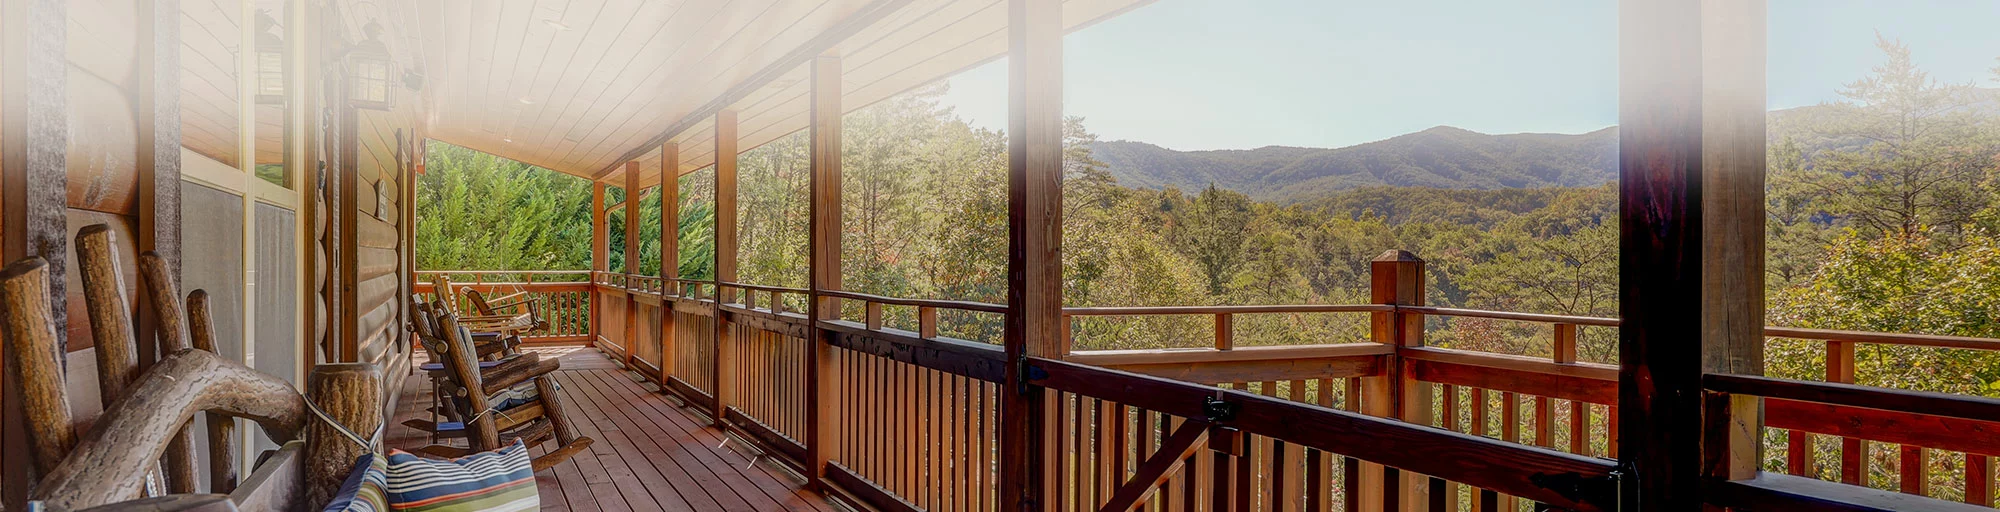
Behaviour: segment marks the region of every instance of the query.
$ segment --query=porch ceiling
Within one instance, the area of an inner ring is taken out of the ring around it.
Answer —
[[[642,2],[627,0],[442,0],[420,3],[422,49],[433,80],[430,137],[581,177],[622,181],[623,162],[639,161],[644,184],[657,184],[660,167],[657,145],[668,137],[681,145],[682,172],[704,168],[714,161],[712,124],[706,119],[722,106],[739,111],[740,148],[747,150],[807,126],[806,60],[826,49],[843,56],[843,107],[853,110],[1006,54],[1006,1],[1000,0],[688,0],[677,2]],[[1151,0],[1064,0],[1064,15],[1072,31]]]

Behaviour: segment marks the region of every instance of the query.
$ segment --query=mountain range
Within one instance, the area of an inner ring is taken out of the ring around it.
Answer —
[[[1369,186],[1404,186],[1480,190],[1518,188],[1596,186],[1615,180],[1617,165],[1617,129],[1612,127],[1582,134],[1485,134],[1446,125],[1379,141],[1339,148],[1312,148],[1273,146],[1244,150],[1178,151],[1142,142],[1122,141],[1096,142],[1092,147],[1092,157],[1103,162],[1121,185],[1142,188],[1174,187],[1191,192],[1212,185],[1244,193],[1258,200],[1291,203],[1334,192]]]
[[[1274,146],[1243,150],[1180,151],[1142,142],[1105,141],[1092,144],[1092,157],[1106,164],[1120,185],[1142,188],[1174,187],[1194,192],[1211,184],[1246,194],[1257,200],[1293,204],[1356,188],[1376,186],[1404,186],[1467,190],[1489,190],[1506,188],[1591,187],[1613,182],[1617,177],[1618,133],[1616,126],[1581,134],[1485,134],[1445,125],[1388,139],[1340,148],[1314,148]],[[1767,138],[1771,142],[1793,136],[1810,149],[1860,145],[1866,141],[1851,138],[1829,140],[1814,132],[1813,127],[1838,122],[1853,111],[1823,104],[1769,111]],[[1982,116],[2000,116],[2000,88],[1969,88],[1960,107]]]

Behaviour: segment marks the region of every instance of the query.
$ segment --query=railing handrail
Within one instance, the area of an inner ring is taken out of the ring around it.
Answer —
[[[864,301],[889,305],[938,308],[1000,314],[1006,314],[1008,306],[972,301],[900,298],[846,291],[820,290],[817,295],[829,297]]]
[[[588,274],[594,271],[585,269],[583,270],[417,270],[416,274],[434,274],[457,275],[480,274],[524,274],[541,275],[564,274]]]
[[[724,288],[734,288],[753,291],[799,294],[803,295],[811,293],[808,289],[765,285],[750,284],[737,282],[723,281],[719,282],[713,281],[698,281],[706,283],[715,283]]]
[[[1067,307],[1062,310],[1064,316],[1140,316],[1163,315],[1244,314],[1279,313],[1334,313],[1391,312],[1396,310],[1398,306],[1382,304],[1292,304],[1288,305],[1220,305],[1198,306],[1194,305],[1174,306],[1112,306],[1090,307]]]

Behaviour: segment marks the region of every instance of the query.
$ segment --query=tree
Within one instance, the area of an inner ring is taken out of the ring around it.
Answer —
[[[1989,126],[1994,95],[1967,84],[1942,84],[1914,65],[1908,45],[1878,36],[1877,45],[1888,58],[1865,78],[1846,84],[1840,94],[1847,100],[1824,105],[1826,114],[1790,121],[1809,124],[1805,131],[1815,136],[1806,166],[1797,170],[1778,168],[1787,174],[1798,172],[1797,180],[1816,188],[1824,197],[1822,209],[1868,235],[1911,237],[1922,227],[1935,228],[1948,244],[1958,233],[1980,224],[1990,228],[1995,219],[1980,217],[1991,208],[1996,197],[1990,178],[2000,149]],[[1791,180],[1786,174],[1774,179]]]
[[[1185,214],[1179,218],[1180,226],[1173,240],[1177,247],[1194,259],[1205,275],[1209,294],[1220,295],[1225,294],[1227,283],[1241,267],[1245,260],[1244,247],[1251,218],[1251,203],[1247,196],[1239,192],[1224,190],[1211,184],[1194,199]]]

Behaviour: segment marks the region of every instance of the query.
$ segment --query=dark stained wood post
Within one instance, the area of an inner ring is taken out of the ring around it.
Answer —
[[[1364,412],[1375,415],[1392,416],[1407,422],[1425,425],[1432,424],[1433,384],[1421,382],[1409,377],[1407,362],[1391,355],[1393,361],[1387,365],[1389,375],[1364,379],[1363,385],[1369,392],[1363,404]],[[1403,250],[1388,250],[1371,261],[1371,304],[1425,306],[1425,262],[1413,253]],[[1408,509],[1422,509],[1430,503],[1428,477],[1411,472],[1397,472],[1401,477],[1396,481],[1382,481],[1384,467],[1376,464],[1363,463],[1363,482],[1358,488],[1364,503],[1380,503],[1384,495],[1395,494],[1398,502]],[[1421,347],[1424,343],[1424,315],[1404,312],[1379,312],[1371,314],[1371,333],[1374,341],[1397,347]]]
[[[1626,510],[1692,510],[1702,506],[1702,481],[1711,478],[1741,478],[1754,475],[1759,461],[1761,419],[1756,399],[1728,397],[1705,401],[1700,379],[1704,373],[1761,373],[1763,337],[1764,15],[1763,1],[1726,2],[1625,0],[1621,5],[1621,121],[1620,392],[1618,450],[1630,469],[1621,499]]]
[[[826,318],[839,319],[841,306],[837,298],[820,298],[817,292],[842,289],[841,121],[842,117],[841,58],[822,54],[811,63],[810,140],[810,178],[809,281],[813,293],[806,310],[811,329],[811,362],[807,365],[808,381],[813,384],[812,405],[808,408],[807,433],[807,474],[816,484],[823,477],[831,448],[840,435],[840,419],[836,417],[840,398],[835,379],[833,347],[829,344],[833,332],[820,329],[819,320]],[[773,311],[783,306],[774,296]]]
[[[606,185],[601,182],[593,182],[592,187],[591,225],[592,229],[591,269],[592,273],[588,279],[591,284],[590,301],[591,318],[589,327],[591,344],[596,345],[602,333],[600,325],[603,320],[603,305],[599,299],[602,294],[597,288],[601,278],[596,273],[608,271],[608,240],[606,222]]]
[[[137,106],[139,155],[136,163],[138,196],[136,246],[137,251],[158,253],[167,263],[176,286],[180,277],[180,210],[181,164],[180,75],[179,52],[182,43],[179,34],[182,15],[178,0],[141,3],[143,29],[149,36],[150,44],[139,47],[140,63],[147,80]],[[151,310],[142,297],[139,312],[140,340],[138,361],[142,369],[167,354],[156,352],[157,344],[147,328],[153,323]]]
[[[640,275],[640,203],[641,193],[639,177],[641,170],[637,161],[628,161],[625,167],[624,178],[624,210],[623,237],[624,274],[628,276]],[[638,308],[637,293],[628,289],[625,298],[624,316],[622,320],[624,353],[619,355],[619,362],[631,368],[638,338]],[[625,282],[629,288],[633,281],[629,279]]]
[[[1055,405],[1043,389],[1028,384],[1025,373],[1028,356],[1062,358],[1062,268],[1061,264],[1063,132],[1062,93],[1062,6],[1060,0],[1009,0],[1009,210],[1008,311],[1004,322],[1003,341],[1007,364],[1001,403],[999,492],[1003,511],[1055,509],[1041,500],[1055,495],[1056,454],[1047,451],[1059,445],[1054,439],[1055,429],[1045,428]]]
[[[305,391],[311,403],[353,433],[369,441],[383,422],[380,386],[382,375],[374,365],[363,363],[340,363],[317,366],[308,377]],[[358,457],[371,451],[372,447],[361,446],[321,418],[315,416],[307,420],[304,435],[306,446],[306,503],[321,504],[328,502],[352,469]]]
[[[661,353],[660,382],[664,386],[676,365],[675,339],[676,327],[673,303],[667,296],[681,289],[676,279],[680,278],[678,271],[678,222],[680,159],[677,143],[667,142],[660,145],[660,216],[661,230],[659,247],[662,283],[661,292]]]
[[[717,424],[721,423],[727,407],[726,386],[731,378],[727,340],[732,339],[731,326],[720,312],[719,305],[734,301],[734,290],[724,290],[720,283],[737,281],[738,233],[737,190],[738,138],[737,112],[725,109],[716,113],[714,121],[715,161],[714,165],[715,205],[714,217],[716,302],[715,325],[711,347],[713,351],[711,374],[714,378],[714,389],[710,390],[714,399],[713,417]]]
[[[47,292],[53,305],[65,304],[66,203],[68,134],[66,32],[68,2],[61,0],[27,0],[0,3],[0,76],[0,159],[0,239],[0,265],[37,255],[48,261],[51,278]],[[18,390],[12,386],[0,386],[0,453],[15,454],[28,452],[28,442]],[[7,464],[0,482],[0,502],[10,510],[24,510],[30,476],[25,464]],[[50,311],[57,325],[66,325],[67,308],[59,306]],[[57,351],[66,345],[66,328],[55,331]]]

